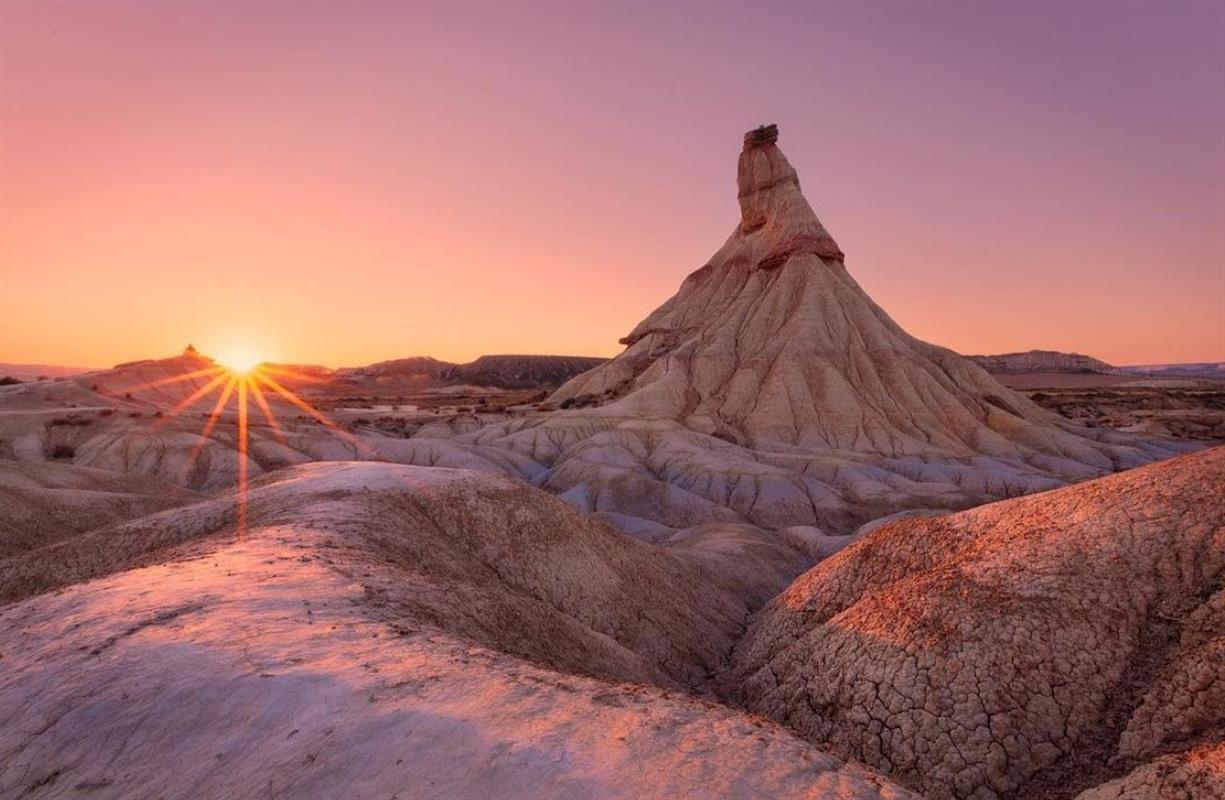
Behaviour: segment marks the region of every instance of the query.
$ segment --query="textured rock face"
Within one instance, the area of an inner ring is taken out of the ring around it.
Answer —
[[[802,576],[766,608],[737,647],[733,685],[749,708],[768,715],[847,757],[864,760],[933,798],[1017,797],[1044,787],[1087,787],[1167,754],[1217,740],[1225,725],[1224,629],[1225,527],[1225,447],[1068,488],[943,517],[907,519],[883,526]],[[1132,782],[1156,780],[1154,768]]]
[[[664,689],[561,674],[540,665],[670,686],[695,686],[716,668],[744,611],[735,597],[740,578],[628,539],[580,516],[554,498],[508,479],[460,471],[348,463],[299,467],[252,491],[249,531],[233,537],[232,499],[183,508],[54,547],[38,563],[73,582],[123,568],[128,570],[0,607],[0,798],[258,797],[549,798],[793,797],[814,800],[901,800],[915,796],[870,771],[823,753],[775,724]],[[151,545],[178,547],[163,564],[129,568]]]
[[[770,269],[782,266],[791,255],[798,252],[809,252],[820,257],[842,260],[844,254],[821,224],[801,193],[798,175],[776,144],[778,132],[776,126],[769,126],[761,136],[761,128],[746,134],[745,146],[739,158],[737,177],[738,200],[741,211],[741,231],[748,234],[774,221],[776,228],[785,229],[785,235],[778,237],[774,248],[763,260],[761,268]]]
[[[1090,789],[1077,796],[1076,800],[1202,800],[1220,800],[1225,797],[1225,743],[1215,743],[1194,748],[1189,751],[1157,759],[1138,768],[1123,777]]]

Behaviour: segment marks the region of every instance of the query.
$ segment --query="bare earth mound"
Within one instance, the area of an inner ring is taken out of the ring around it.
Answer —
[[[638,542],[578,513],[555,498],[512,479],[466,471],[372,463],[309,464],[282,472],[250,493],[248,516],[255,531],[285,526],[329,535],[321,544],[337,563],[377,565],[365,582],[370,600],[390,619],[425,624],[564,669],[697,690],[722,666],[758,600],[789,580],[798,561],[781,561],[747,574],[727,560],[706,558],[679,547],[667,550]],[[75,537],[0,563],[1,598],[9,600],[113,572],[148,559],[154,551],[235,530],[235,500],[228,496]]]
[[[666,685],[695,686],[719,666],[746,612],[734,581],[583,519],[556,499],[507,479],[466,472],[375,464],[332,464],[300,468],[251,494],[249,532],[236,538],[217,501],[157,515],[93,543],[99,550],[173,526],[180,546],[172,560],[29,598],[0,610],[0,797],[454,797],[458,798],[703,797],[900,798],[912,796],[868,771],[821,753],[772,723],[667,691],[551,672],[524,660]],[[80,555],[90,537],[64,543]]]
[[[1225,729],[1225,587],[1225,447],[1056,491],[999,503],[945,517],[908,519],[884,526],[802,576],[764,610],[737,648],[734,687],[749,708],[767,714],[841,754],[874,765],[932,798],[1067,796],[1165,755],[1220,741]],[[1151,781],[1168,771],[1155,767],[1134,780]],[[1218,769],[1212,785],[1220,789],[1225,777]]]
[[[110,471],[54,462],[21,464],[0,458],[0,561],[43,547],[85,532],[199,499],[197,495],[178,487]],[[0,589],[0,603],[6,592]]]

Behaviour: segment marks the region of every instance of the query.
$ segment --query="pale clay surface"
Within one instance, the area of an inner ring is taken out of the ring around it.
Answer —
[[[135,569],[0,608],[0,797],[316,797],[485,798],[690,797],[911,798],[876,775],[817,751],[775,725],[707,702],[650,688],[560,674],[472,643],[491,616],[511,639],[539,640],[538,658],[566,660],[577,649],[606,673],[688,675],[659,655],[650,630],[666,623],[674,639],[689,613],[698,652],[712,634],[704,615],[679,604],[687,591],[708,592],[691,602],[718,604],[718,597],[683,577],[684,566],[606,529],[583,533],[583,521],[559,502],[531,489],[505,512],[517,526],[512,540],[495,518],[453,519],[454,495],[502,491],[509,482],[480,475],[372,464],[318,465],[252,497],[253,517],[275,519],[289,503],[298,508],[297,524],[257,524],[245,537],[214,540],[166,564]],[[392,536],[373,511],[379,499],[415,506]],[[617,600],[624,579],[643,582]],[[449,625],[467,635],[463,640],[441,629]],[[416,560],[400,549],[421,547]],[[435,605],[431,591],[449,594]],[[558,528],[558,513],[573,524]]]

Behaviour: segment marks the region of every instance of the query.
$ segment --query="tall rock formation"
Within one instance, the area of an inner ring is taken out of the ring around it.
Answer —
[[[1107,462],[1080,441],[1052,435],[1050,415],[1004,387],[967,359],[911,337],[869,298],[846,270],[843,253],[802,194],[797,174],[776,143],[778,128],[769,125],[746,134],[738,169],[739,224],[711,261],[685,279],[679,291],[625,336],[626,350],[614,360],[563,385],[551,399],[608,398],[616,409],[633,415],[677,419],[691,429],[752,446],[773,443],[886,455],[992,455],[1015,458],[1054,448],[1106,468]]]
[[[738,160],[737,185],[741,217],[727,241],[704,266],[686,277],[678,291],[623,338],[626,349],[614,359],[566,382],[549,399],[567,411],[478,432],[472,440],[516,449],[551,467],[541,481],[582,507],[648,517],[674,527],[714,519],[746,520],[772,527],[794,523],[850,524],[838,516],[853,506],[859,518],[913,506],[957,507],[1059,485],[1171,455],[1172,447],[1119,434],[1075,427],[1008,389],[967,358],[910,336],[873,302],[847,271],[843,252],[804,198],[796,172],[778,146],[776,125],[749,131]]]

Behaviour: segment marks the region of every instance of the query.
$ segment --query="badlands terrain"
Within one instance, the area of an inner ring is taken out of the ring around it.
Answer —
[[[1110,428],[1173,439],[1225,442],[1225,376],[1208,364],[1167,365],[1156,367],[1117,367],[1088,356],[1050,351],[1031,351],[1023,353],[969,357],[1008,387],[1023,393],[1032,401],[1084,426]]]
[[[492,356],[459,366],[419,357],[342,370],[271,364],[235,374],[198,352],[0,388],[0,798],[487,798],[1225,798],[1225,455],[1218,423],[1197,421],[1219,390],[1197,379],[1139,376],[1043,357],[1013,370],[1004,356],[986,365],[910,336],[855,283],[842,250],[814,213],[771,125],[746,133],[735,176],[741,214],[725,243],[625,338],[616,358]],[[1139,415],[1161,403],[1192,414]]]

